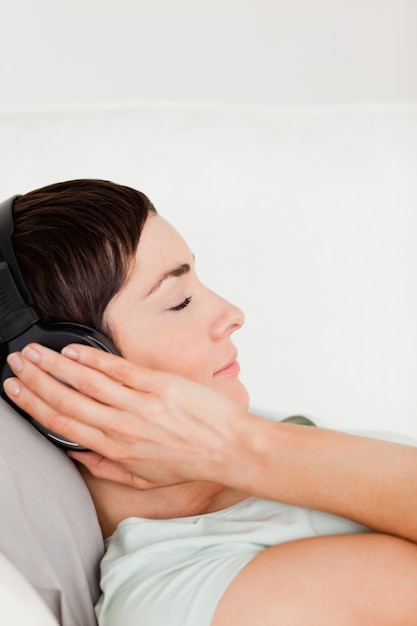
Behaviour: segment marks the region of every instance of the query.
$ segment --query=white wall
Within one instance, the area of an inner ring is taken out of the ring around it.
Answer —
[[[244,379],[257,406],[282,413],[305,412],[336,426],[395,429],[417,436],[417,246],[417,46],[415,32],[417,2],[409,0],[318,1],[216,0],[209,2],[145,0],[0,0],[0,178],[1,198],[48,183],[74,177],[101,177],[132,185],[148,193],[160,210],[186,237],[196,253],[202,279],[246,310],[247,324],[237,337]]]
[[[416,279],[417,257],[417,106],[289,111],[139,106],[124,109],[0,115],[0,161],[1,185],[5,197],[54,181],[82,176],[108,178],[140,188],[149,194],[162,214],[182,232],[196,254],[199,273],[207,284],[242,307],[247,317],[246,327],[235,336],[240,353],[243,380],[248,384],[255,406],[284,413],[305,412],[336,426],[397,429],[417,435],[417,294]]]
[[[1,106],[137,100],[220,102],[279,105],[301,105],[358,102],[401,102],[417,100],[417,1],[411,0],[0,0],[0,64]]]

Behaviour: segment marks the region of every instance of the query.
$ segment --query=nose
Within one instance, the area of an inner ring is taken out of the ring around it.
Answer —
[[[216,339],[230,335],[243,326],[245,319],[243,311],[238,307],[227,301],[217,294],[213,294],[215,297],[215,316],[211,328],[212,337]]]

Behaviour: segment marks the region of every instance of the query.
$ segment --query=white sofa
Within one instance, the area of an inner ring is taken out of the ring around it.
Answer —
[[[32,626],[58,626],[59,623],[27,580],[9,559],[2,553],[0,553],[0,593],[1,613],[2,621],[10,626],[21,626],[28,623]]]
[[[0,145],[1,199],[54,181],[82,177],[106,178],[137,187],[149,195],[163,216],[172,222],[190,243],[197,258],[197,268],[204,282],[244,308],[248,322],[236,336],[244,380],[248,384],[253,404],[268,412],[307,414],[332,427],[372,430],[393,430],[417,438],[417,324],[416,272],[417,264],[417,106],[379,106],[318,109],[269,109],[181,107],[141,103],[132,106],[10,112],[0,110]],[[2,402],[0,409],[0,553],[0,591],[13,605],[17,578],[22,575],[45,602],[62,626],[94,626],[93,603],[98,593],[98,563],[104,547],[90,498],[72,463]],[[37,624],[32,609],[24,624]]]

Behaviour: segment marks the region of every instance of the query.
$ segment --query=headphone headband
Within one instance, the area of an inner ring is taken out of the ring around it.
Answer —
[[[4,392],[3,387],[4,380],[13,375],[7,363],[6,356],[12,352],[22,350],[29,342],[38,342],[60,352],[64,346],[74,342],[88,345],[110,353],[120,354],[115,345],[104,335],[85,325],[69,322],[49,322],[39,321],[39,317],[33,307],[34,303],[31,297],[21,273],[14,251],[12,237],[14,228],[12,208],[14,200],[19,196],[14,196],[0,204],[0,395],[41,432],[57,445],[66,448],[82,450],[81,446],[45,428],[13,403]]]
[[[19,196],[14,196],[0,204],[0,323],[0,341],[9,341],[26,330],[39,319],[33,307],[33,301],[21,274],[12,245],[12,236],[14,228],[12,209],[14,200]]]
[[[35,305],[21,273],[14,251],[12,243],[12,237],[14,229],[13,210],[14,201],[21,195],[16,195],[0,203],[0,257],[9,264],[10,269],[21,294],[23,295],[26,302],[32,306]]]

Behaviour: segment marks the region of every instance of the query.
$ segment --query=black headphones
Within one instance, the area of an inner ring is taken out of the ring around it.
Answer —
[[[0,392],[3,398],[28,420],[43,434],[60,447],[71,449],[84,450],[85,448],[47,429],[16,406],[5,394],[3,388],[4,379],[14,375],[7,364],[6,358],[10,353],[22,350],[29,342],[36,342],[42,344],[59,352],[65,346],[70,343],[79,343],[89,345],[108,352],[120,355],[120,353],[111,341],[102,334],[87,326],[69,322],[43,323],[39,318],[17,262],[12,243],[12,235],[14,227],[12,209],[14,200],[19,196],[14,196],[0,204],[0,350],[1,354],[0,363]]]

